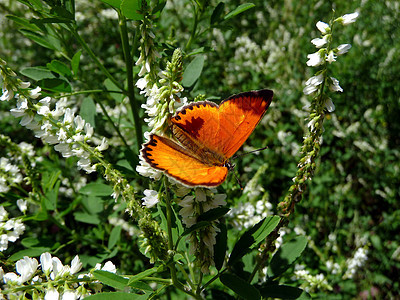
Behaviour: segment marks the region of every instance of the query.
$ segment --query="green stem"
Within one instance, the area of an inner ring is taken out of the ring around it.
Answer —
[[[81,45],[93,60],[96,64],[107,77],[108,78],[125,94],[126,94],[126,92],[120,82],[115,79],[108,71],[100,61],[97,57],[95,53],[91,50],[87,44],[82,38],[76,30],[76,28],[69,24],[69,28],[72,33],[76,39]]]
[[[122,45],[125,60],[125,64],[126,68],[127,78],[128,96],[134,120],[135,126],[137,145],[137,152],[139,153],[141,146],[143,142],[142,127],[141,120],[139,117],[139,110],[140,106],[135,97],[134,88],[133,65],[133,61],[132,57],[130,53],[129,40],[126,22],[126,18],[118,10],[119,16],[119,22]],[[134,38],[137,39],[137,30]]]
[[[195,9],[194,16],[194,22],[190,37],[185,47],[185,50],[189,49],[195,37],[197,29],[198,21],[198,14],[199,10],[197,6]]]

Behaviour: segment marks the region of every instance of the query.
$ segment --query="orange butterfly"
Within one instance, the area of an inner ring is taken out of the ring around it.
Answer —
[[[273,95],[272,90],[263,90],[240,93],[222,101],[220,105],[207,101],[195,102],[185,106],[170,119],[170,128],[176,141],[154,134],[150,135],[150,141],[143,145],[141,152],[144,159],[154,168],[164,172],[186,186],[214,187],[220,185],[226,178],[228,171],[234,167],[228,161],[247,139],[261,119],[271,102]]]

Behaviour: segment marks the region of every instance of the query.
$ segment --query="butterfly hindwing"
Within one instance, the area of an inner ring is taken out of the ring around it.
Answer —
[[[168,175],[180,182],[188,186],[197,186],[212,187],[217,186],[223,182],[227,176],[228,170],[225,166],[209,166],[203,163],[194,157],[185,149],[170,139],[153,134],[150,137],[150,141],[145,144],[144,145],[141,151],[142,155],[145,159],[152,167],[165,172]]]

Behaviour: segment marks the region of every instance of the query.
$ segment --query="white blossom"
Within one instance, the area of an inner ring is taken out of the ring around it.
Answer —
[[[308,66],[314,66],[312,67],[318,66],[324,63],[323,55],[322,54],[321,49],[320,51],[310,54],[307,55],[308,60],[307,63]]]
[[[82,267],[82,264],[80,260],[78,255],[76,255],[72,261],[71,264],[70,274],[74,274],[80,271]]]
[[[46,290],[46,293],[44,297],[44,300],[58,300],[59,298],[59,292],[54,288],[50,288]]]
[[[326,61],[330,63],[334,62],[335,60],[336,62],[336,55],[334,55],[334,51],[333,53],[332,49],[326,57]]]
[[[337,49],[336,54],[338,55],[342,55],[346,53],[350,50],[351,46],[351,44],[342,44],[337,47]]]
[[[343,92],[343,90],[339,85],[339,81],[335,78],[334,77],[330,77],[332,83],[329,85],[329,89],[334,92]]]
[[[359,13],[357,12],[353,12],[355,13],[346,14],[339,18],[338,19],[343,25],[347,25],[352,23],[355,22],[359,15]]]
[[[312,40],[311,39],[311,43],[315,45],[317,47],[315,48],[320,48],[327,44],[328,40],[328,35],[326,35],[321,38],[316,38]]]
[[[316,26],[321,33],[325,35],[326,34],[330,31],[330,26],[328,24],[321,21],[318,21],[316,24]]]
[[[16,266],[16,271],[22,276],[18,279],[19,283],[23,283],[32,278],[32,277],[36,271],[38,266],[38,262],[36,259],[28,257],[29,256],[24,256],[24,258],[17,261]]]
[[[157,191],[146,189],[144,192],[145,197],[143,199],[142,197],[143,205],[146,206],[148,208],[150,208],[157,204],[159,201],[159,195]]]

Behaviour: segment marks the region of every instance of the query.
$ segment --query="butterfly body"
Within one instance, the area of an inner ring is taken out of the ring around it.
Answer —
[[[170,119],[170,127],[174,140],[154,134],[150,135],[150,141],[145,144],[141,151],[142,156],[152,167],[162,171],[182,183],[191,187],[195,186],[214,187],[222,183],[226,178],[227,174],[233,167],[229,160],[242,145],[251,133],[262,117],[271,102],[273,93],[269,90],[251,91],[232,96],[224,101],[219,105],[208,101],[195,102],[184,107]]]

